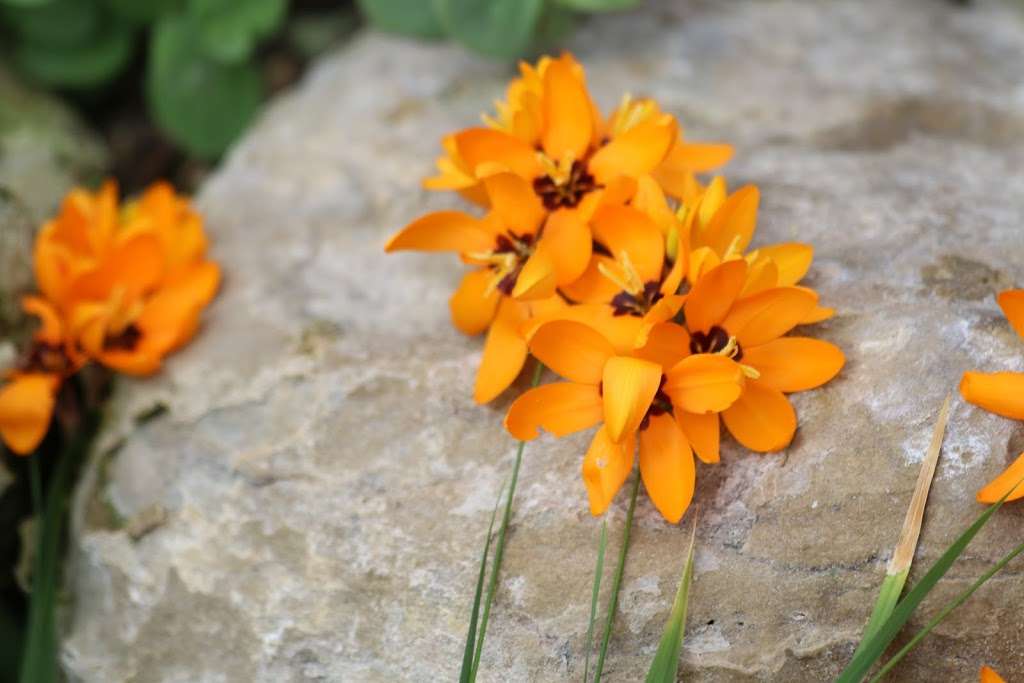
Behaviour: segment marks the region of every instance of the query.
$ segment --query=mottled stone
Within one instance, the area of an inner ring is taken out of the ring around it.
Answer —
[[[18,297],[32,288],[31,245],[36,227],[56,210],[63,195],[75,184],[98,182],[106,163],[106,151],[99,139],[63,104],[53,97],[33,90],[18,81],[0,64],[0,337],[10,334],[21,321]]]
[[[275,102],[199,197],[228,279],[201,335],[154,380],[123,382],[76,505],[71,572],[74,600],[62,653],[65,670],[77,681],[423,681],[455,679],[487,517],[512,460],[514,445],[499,425],[508,398],[477,408],[469,396],[481,343],[451,330],[446,301],[459,276],[455,258],[381,254],[385,236],[425,210],[458,203],[419,189],[445,131],[474,122],[511,73],[446,46],[422,45],[367,33],[316,66],[299,89]],[[624,91],[657,97],[686,124],[691,137],[734,141],[739,151],[728,170],[733,183],[756,182],[764,192],[758,242],[802,239],[817,247],[810,281],[839,315],[808,332],[842,345],[849,362],[840,377],[823,389],[795,396],[801,428],[785,455],[753,455],[729,440],[720,465],[699,467],[697,566],[683,662],[684,680],[820,682],[834,676],[849,659],[897,536],[938,407],[966,368],[1024,369],[1024,347],[1002,319],[990,293],[997,287],[1023,283],[1024,26],[1015,7],[984,3],[967,10],[937,0],[689,3],[661,0],[635,12],[595,19],[574,36],[570,46],[588,67],[592,89],[607,107]],[[580,677],[598,520],[590,518],[578,472],[587,434],[556,441],[545,437],[527,447],[504,569],[480,672],[486,681],[560,681]],[[986,661],[1012,680],[1022,677],[1020,567],[1012,564],[914,651],[893,681],[968,681]],[[608,681],[638,681],[652,657],[682,566],[689,522],[670,527],[642,497],[606,671]],[[972,494],[1024,446],[1024,427],[956,401],[923,533],[917,576],[979,511]],[[929,614],[1020,538],[1021,509],[1012,505],[978,538],[923,612]],[[614,553],[625,512],[621,494],[609,516]]]

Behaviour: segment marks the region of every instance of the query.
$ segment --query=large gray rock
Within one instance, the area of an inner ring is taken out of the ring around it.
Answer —
[[[0,338],[12,332],[21,322],[18,297],[32,289],[31,244],[38,225],[54,213],[65,193],[75,185],[99,182],[106,166],[106,151],[102,143],[66,106],[51,96],[38,92],[19,82],[0,63]]]
[[[381,254],[385,236],[425,210],[458,203],[420,190],[443,132],[473,123],[510,74],[456,50],[366,34],[313,70],[300,89],[276,102],[199,197],[228,279],[200,337],[154,380],[123,383],[76,505],[71,568],[73,600],[62,663],[74,681],[450,681],[456,676],[487,518],[515,448],[499,424],[507,400],[481,409],[469,397],[481,343],[452,331],[445,302],[460,271],[451,257]],[[1024,346],[1000,317],[992,293],[1024,278],[1022,145],[1024,30],[1016,8],[991,3],[964,10],[939,1],[679,3],[663,0],[633,13],[594,20],[571,40],[599,99],[608,106],[624,91],[656,96],[686,124],[691,137],[735,141],[738,151],[729,176],[763,187],[760,243],[800,238],[818,249],[811,282],[840,313],[812,333],[842,345],[849,363],[836,382],[795,398],[802,427],[785,455],[759,456],[728,442],[720,466],[699,468],[697,572],[682,665],[686,681],[818,681],[830,679],[848,661],[895,542],[938,407],[966,368],[1024,369]],[[558,681],[579,678],[598,523],[588,514],[578,468],[588,435],[557,441],[545,437],[527,448],[506,559],[482,664],[483,681]],[[1011,680],[1023,677],[1020,571],[1011,569],[980,591],[911,655],[892,681],[969,681],[987,661]],[[609,681],[638,681],[650,662],[681,571],[687,535],[641,501],[606,672]],[[978,411],[957,399],[921,542],[918,575],[979,511],[972,494],[1024,446],[1022,425]],[[915,625],[1020,539],[1021,509],[1010,505],[971,546]],[[610,514],[613,553],[623,519],[623,493]]]

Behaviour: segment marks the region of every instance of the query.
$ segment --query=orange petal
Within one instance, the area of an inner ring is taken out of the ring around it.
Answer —
[[[654,505],[669,523],[677,523],[682,517],[691,502],[695,487],[695,465],[690,445],[672,415],[666,413],[651,417],[646,428],[639,432],[639,466],[644,485]]]
[[[742,395],[734,404],[722,413],[722,418],[730,432],[742,445],[754,451],[763,452],[777,451],[787,446],[793,438],[797,425],[796,414],[786,397],[781,392],[758,381],[747,379]]]
[[[638,124],[616,137],[596,152],[589,162],[588,169],[601,184],[606,183],[621,175],[636,177],[650,173],[662,163],[676,136],[677,129],[674,118],[668,115],[657,116]]]
[[[555,294],[557,281],[553,259],[546,249],[538,248],[527,260],[518,275],[512,294],[514,298],[521,300],[535,300],[548,298]]]
[[[740,365],[726,356],[713,354],[695,354],[687,357],[680,361],[667,372],[664,390],[672,400],[673,405],[686,412],[697,413],[720,412],[734,403],[741,394],[744,383],[743,373]]]
[[[162,289],[170,289],[188,298],[201,307],[208,305],[217,293],[221,280],[221,272],[218,264],[211,261],[203,261],[183,270],[167,280]]]
[[[531,179],[540,174],[541,169],[536,152],[531,145],[515,137],[503,132],[486,128],[471,128],[455,134],[455,146],[466,165],[475,175],[479,175],[478,170],[481,166],[505,169],[526,179]]]
[[[686,295],[668,295],[658,300],[642,318],[643,324],[634,345],[637,349],[647,345],[650,332],[656,326],[672,319],[678,313],[686,299]]]
[[[964,373],[960,385],[960,391],[965,400],[986,410],[1014,419],[1024,419],[1024,373],[1005,372],[987,373],[969,371]]]
[[[612,442],[604,425],[596,433],[584,458],[582,468],[583,479],[588,492],[591,514],[597,516],[606,511],[612,500],[627,478],[632,467],[635,444],[634,439],[626,439],[620,443]]]
[[[531,338],[540,325],[551,320],[571,320],[583,323],[596,330],[611,343],[617,353],[625,355],[633,351],[634,343],[642,324],[641,319],[633,316],[616,316],[611,306],[600,304],[584,304],[568,306],[542,314],[524,324],[522,330],[525,337]]]
[[[542,427],[547,431],[558,437],[564,436],[591,427],[600,422],[603,414],[602,398],[596,386],[571,382],[557,382],[530,389],[513,402],[504,420],[505,427],[515,438],[526,441],[539,437],[538,427]]]
[[[663,235],[667,235],[670,229],[676,222],[675,214],[669,205],[662,189],[650,175],[642,175],[636,179],[636,191],[631,202],[632,206],[646,215],[655,223]]]
[[[530,352],[539,360],[561,376],[574,382],[595,385],[602,381],[605,363],[615,352],[611,344],[598,332],[582,323],[569,320],[557,320],[541,325],[532,336],[529,343]]]
[[[543,89],[543,105],[544,127],[542,139],[544,150],[551,159],[558,161],[568,156],[574,159],[582,159],[590,145],[592,133],[591,102],[585,86],[570,64],[562,60],[553,60],[544,72]]]
[[[562,291],[571,301],[586,304],[609,304],[612,300],[621,290],[619,286],[601,272],[602,267],[616,274],[621,275],[621,268],[612,257],[601,254],[592,254],[588,265],[584,272],[574,281],[562,287]]]
[[[57,312],[48,300],[35,296],[26,296],[21,299],[22,308],[25,313],[38,317],[40,321],[40,328],[34,333],[34,339],[53,346],[62,344],[64,335],[63,326]]]
[[[724,256],[729,249],[735,253],[742,253],[749,244],[755,231],[760,192],[756,186],[748,185],[732,193],[715,213],[704,233],[704,243],[712,248],[717,254]]]
[[[823,307],[817,304],[800,322],[800,324],[814,324],[832,318],[835,314],[835,309],[830,307]]]
[[[732,145],[721,143],[698,143],[686,142],[680,139],[676,141],[666,158],[660,171],[665,167],[670,167],[695,173],[705,173],[723,165],[730,160],[734,152]]]
[[[583,275],[591,259],[592,249],[592,236],[589,228],[576,211],[562,209],[557,211],[548,218],[541,240],[553,260],[559,286],[569,285]]]
[[[161,243],[155,235],[144,233],[132,237],[109,252],[99,268],[85,272],[74,280],[69,287],[69,295],[76,300],[105,300],[118,288],[130,294],[138,294],[151,290],[164,275],[165,259]]]
[[[759,346],[744,348],[742,362],[755,368],[760,374],[760,382],[786,393],[808,390],[823,385],[837,375],[846,361],[842,351],[833,344],[816,339],[800,337],[782,337]]]
[[[643,213],[634,208],[626,206],[606,205],[597,210],[591,223],[594,239],[605,245],[618,260],[628,257],[643,282],[660,281],[664,261],[665,243],[664,237],[653,221]]]
[[[997,299],[999,304],[1011,325],[1018,334],[1024,337],[1024,289],[1019,290],[1006,290],[999,294]]]
[[[712,270],[721,264],[722,260],[709,247],[703,246],[692,250],[689,255],[687,278],[691,284],[697,283]]]
[[[736,337],[743,348],[764,344],[783,335],[802,321],[815,308],[818,296],[810,290],[796,287],[780,287],[767,290],[738,301],[729,312],[722,324],[728,333]]]
[[[637,358],[614,356],[605,363],[602,380],[605,422],[609,438],[617,443],[633,434],[645,415],[658,389],[662,376],[661,366],[655,363]]]
[[[1024,484],[1020,484],[1024,478],[1024,453],[1021,453],[1004,471],[979,491],[976,496],[978,502],[989,504],[995,503],[1007,493],[1006,501],[1016,500],[1024,497]]]
[[[687,326],[691,332],[708,332],[712,326],[721,324],[732,306],[744,284],[748,266],[744,260],[731,260],[718,265],[697,281],[689,294],[685,307]]]
[[[720,422],[718,413],[699,414],[676,410],[675,415],[678,424],[683,431],[697,456],[705,463],[710,464],[719,462],[720,456]]]
[[[748,272],[744,286],[741,291],[738,298],[744,298],[777,286],[779,278],[777,265],[771,260],[759,255],[748,267]]]
[[[1005,683],[1004,679],[996,672],[988,666],[982,666],[980,672],[980,683]]]
[[[59,380],[55,375],[39,373],[21,374],[0,390],[0,437],[11,451],[19,455],[27,455],[33,452],[43,439],[48,431],[55,403],[55,393]]]
[[[668,322],[663,322],[652,326],[646,336],[646,340],[642,347],[635,351],[635,356],[657,363],[662,366],[663,370],[667,370],[673,367],[689,354],[690,337],[686,329],[679,325]]]
[[[782,243],[759,248],[758,253],[767,257],[774,261],[778,269],[778,286],[784,286],[796,285],[806,274],[813,260],[813,246],[801,243]]]
[[[481,362],[476,379],[474,394],[475,402],[482,404],[491,401],[511,385],[519,374],[527,357],[527,343],[518,330],[526,319],[526,307],[515,300],[502,298],[496,315],[489,329],[484,346]]]
[[[487,329],[493,319],[501,297],[499,292],[489,286],[494,274],[487,268],[467,272],[457,289],[449,301],[451,315],[454,326],[466,335],[476,335]]]
[[[503,172],[488,176],[483,182],[492,208],[500,217],[504,227],[519,235],[536,233],[546,215],[545,210],[539,198],[528,181],[513,173]]]
[[[385,251],[390,252],[402,250],[474,252],[489,251],[495,247],[495,236],[486,223],[465,213],[457,211],[440,211],[427,214],[412,222],[388,240],[385,246]]]

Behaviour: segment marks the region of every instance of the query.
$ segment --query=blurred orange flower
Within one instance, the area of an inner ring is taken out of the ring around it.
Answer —
[[[1009,418],[1024,420],[1024,373],[1016,372],[985,373],[974,371],[964,372],[960,385],[960,391],[965,400],[984,409]],[[1024,452],[1002,473],[978,492],[977,501],[984,503],[994,503],[1010,492],[1005,500],[1014,500],[1024,497],[1024,486],[1012,491],[1024,476]],[[997,297],[998,302],[1013,329],[1024,338],[1024,290],[1006,290]]]
[[[988,666],[982,666],[980,672],[980,683],[1005,683],[1005,680],[996,672]]]
[[[662,357],[641,351],[629,356],[618,353],[612,343],[595,330],[579,322],[563,320],[543,324],[530,339],[529,349],[534,356],[568,381],[539,386],[524,393],[510,406],[504,422],[511,435],[524,441],[537,438],[539,426],[560,437],[601,423],[584,458],[582,471],[593,515],[603,514],[632,468],[638,439],[641,477],[653,503],[668,521],[677,523],[687,509],[695,487],[695,468],[691,446],[676,417],[675,411],[697,414],[714,413],[728,408],[740,395],[743,376],[740,366],[724,355],[705,354],[691,355],[665,367]]]
[[[116,185],[108,181],[95,194],[79,188],[68,194],[57,217],[43,225],[35,243],[34,258],[36,280],[43,297],[26,297],[25,309],[43,321],[28,354],[10,375],[11,381],[0,393],[0,433],[12,451],[25,454],[33,450],[46,433],[59,384],[90,359],[127,374],[150,374],[159,368],[163,357],[190,339],[197,329],[202,309],[212,300],[220,283],[220,268],[206,257],[207,242],[201,219],[185,198],[177,196],[169,185],[158,182],[137,199],[119,207]]]

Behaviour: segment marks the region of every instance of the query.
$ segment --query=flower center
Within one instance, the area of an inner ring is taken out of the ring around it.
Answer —
[[[707,333],[695,332],[691,334],[690,345],[690,353],[695,354],[705,353],[725,355],[737,361],[741,360],[743,356],[742,348],[737,340],[729,335],[724,329],[718,326],[713,326]]]
[[[104,349],[115,351],[131,351],[135,349],[142,337],[142,332],[136,324],[131,323],[115,334],[108,334],[104,339]]]
[[[585,162],[577,160],[569,162],[567,169],[564,162],[555,167],[552,163],[548,174],[537,178],[533,182],[533,188],[547,210],[554,211],[560,208],[573,208],[577,206],[584,196],[600,187],[597,183],[593,175],[588,172]]]
[[[637,317],[643,317],[650,309],[656,303],[663,297],[659,283],[655,281],[647,281],[639,292],[622,291],[615,295],[611,302],[615,316],[630,315]]]
[[[64,376],[70,372],[72,364],[63,346],[55,345],[40,341],[36,341],[29,348],[26,354],[18,364],[19,369],[25,372],[35,372],[50,373]]]
[[[534,236],[529,234],[517,235],[511,231],[504,235],[499,235],[496,240],[495,248],[491,252],[473,253],[468,255],[473,258],[485,262],[494,273],[493,277],[487,288],[488,294],[496,289],[507,296],[511,295],[523,266],[533,252]]]
[[[649,425],[651,417],[659,416],[666,413],[670,414],[674,411],[669,396],[663,392],[663,388],[666,381],[665,375],[663,374],[656,394],[642,420],[639,426],[640,431],[645,430]]]

